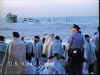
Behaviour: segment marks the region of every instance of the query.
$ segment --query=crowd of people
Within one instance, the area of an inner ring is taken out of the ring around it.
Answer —
[[[98,61],[99,57],[99,35],[100,27],[98,27],[98,31],[96,32],[94,37],[93,38],[88,34],[83,35],[81,31],[81,29],[78,25],[74,24],[71,30],[72,31],[72,35],[70,36],[68,40],[67,45],[65,43],[63,46],[62,38],[61,40],[60,36],[52,34],[45,34],[41,39],[39,35],[34,36],[34,38],[33,42],[26,42],[24,39],[24,37],[20,37],[20,35],[18,32],[14,32],[12,33],[13,37],[13,40],[8,44],[5,43],[5,37],[1,35],[0,38],[0,64],[4,64],[2,66],[2,71],[1,69],[2,74],[23,74],[63,74],[74,75],[91,74],[97,74],[97,67],[96,65]]]

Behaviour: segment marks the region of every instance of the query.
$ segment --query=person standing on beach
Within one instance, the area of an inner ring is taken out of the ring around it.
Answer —
[[[50,56],[51,47],[53,43],[54,39],[54,35],[53,34],[49,34],[45,36],[45,41],[43,45],[43,51],[42,52],[44,56],[45,54],[47,58],[48,57]]]
[[[89,74],[94,73],[94,65],[96,61],[95,49],[95,45],[94,42],[90,40],[90,37],[87,33],[85,36],[85,43],[84,50],[85,48],[84,52],[84,56],[86,60],[87,59],[86,65],[87,64],[86,66],[88,70],[88,72]]]
[[[98,63],[99,65],[100,61],[100,56],[99,43],[99,38],[100,26],[98,28],[98,32],[97,33],[94,41],[96,46],[96,53],[95,51],[97,59],[97,65]],[[97,66],[96,64],[96,74],[99,75],[99,72],[98,74],[99,71],[98,72],[99,69],[98,65]]]
[[[42,44],[40,40],[40,37],[39,36],[35,36],[34,39],[33,48],[33,52],[36,63],[37,67],[39,65],[41,56],[42,56]]]
[[[21,40],[25,43],[26,43],[24,39],[26,37],[23,37],[25,36],[21,37]]]
[[[27,61],[31,61],[31,58],[34,57],[33,50],[33,43],[32,42],[28,42],[25,44],[26,48],[26,59]]]
[[[20,38],[20,34],[17,32],[13,32],[13,40],[9,43],[7,51],[6,56],[4,63],[3,70],[3,74],[24,74],[25,70],[26,55],[26,48],[24,43]]]
[[[83,36],[80,32],[80,27],[78,25],[74,25],[72,29],[72,34],[68,41],[69,45],[68,53],[69,59],[68,58],[69,68],[69,75],[71,74],[72,75],[81,75],[82,73],[82,64],[84,60],[83,58],[83,54],[84,42]]]
[[[98,55],[99,51],[99,38],[100,26],[98,27],[98,31],[95,37],[94,42],[95,40],[96,50],[96,55],[98,59],[99,57],[99,53]]]
[[[64,51],[62,45],[62,43],[59,36],[56,36],[54,41],[51,47],[51,56],[57,54],[60,56],[63,56]]]
[[[7,44],[5,42],[5,37],[4,36],[0,36],[0,64],[2,64],[5,54],[7,50]]]

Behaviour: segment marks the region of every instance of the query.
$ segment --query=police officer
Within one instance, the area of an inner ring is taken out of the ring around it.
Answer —
[[[71,74],[72,75],[81,75],[82,71],[82,67],[83,57],[83,53],[84,41],[83,36],[80,31],[80,27],[78,25],[74,24],[72,28],[72,34],[69,40],[68,39],[69,47],[68,52],[69,60],[68,58],[69,68],[69,75]]]

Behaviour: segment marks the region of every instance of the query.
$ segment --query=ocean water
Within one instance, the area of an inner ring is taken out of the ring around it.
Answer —
[[[8,23],[6,22],[6,18],[0,18],[0,35],[4,35],[7,39],[12,37],[12,32],[16,31],[20,33],[22,37],[23,36],[24,36],[28,38],[28,39],[32,39],[33,36],[38,35],[42,36],[43,34],[50,33],[54,33],[55,35],[59,35],[62,39],[63,41],[67,41],[69,37],[71,34],[71,29],[73,25],[74,24],[78,24],[81,28],[82,33],[85,34],[90,34],[88,35],[93,36],[94,34],[97,30],[97,28],[99,24],[99,17],[97,16],[75,16],[77,17],[73,16],[71,17],[71,21],[69,17],[65,18],[67,17],[38,17],[36,18],[40,20],[40,23],[27,22],[23,22],[23,18],[18,18],[18,23]]]

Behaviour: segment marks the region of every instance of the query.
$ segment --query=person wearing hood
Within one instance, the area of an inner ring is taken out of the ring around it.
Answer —
[[[56,36],[54,41],[51,47],[51,56],[55,56],[53,55],[58,54],[59,56],[63,56],[64,52],[64,50],[62,46],[62,43],[59,36]]]
[[[2,68],[3,74],[24,74],[25,70],[26,56],[26,48],[24,43],[20,38],[20,34],[17,32],[15,32],[11,33],[13,34],[13,40],[9,43],[5,58],[3,65],[3,70]]]
[[[51,45],[52,47],[53,41],[52,36],[48,34],[48,35],[45,36],[45,41],[43,45],[43,49],[42,54],[46,56],[47,57],[51,56],[50,55],[51,49]]]
[[[0,64],[4,63],[3,62],[4,57],[7,50],[7,44],[5,42],[5,37],[4,36],[0,36]]]
[[[86,66],[89,74],[94,72],[94,65],[96,61],[95,48],[96,48],[94,42],[90,40],[90,37],[87,33],[85,36],[85,43],[84,47],[85,45],[84,50],[85,48],[84,52],[84,56],[86,60],[87,58]]]
[[[40,61],[42,54],[42,43],[40,41],[40,37],[38,36],[34,36],[33,51],[33,52],[36,63],[37,67],[40,63]]]

